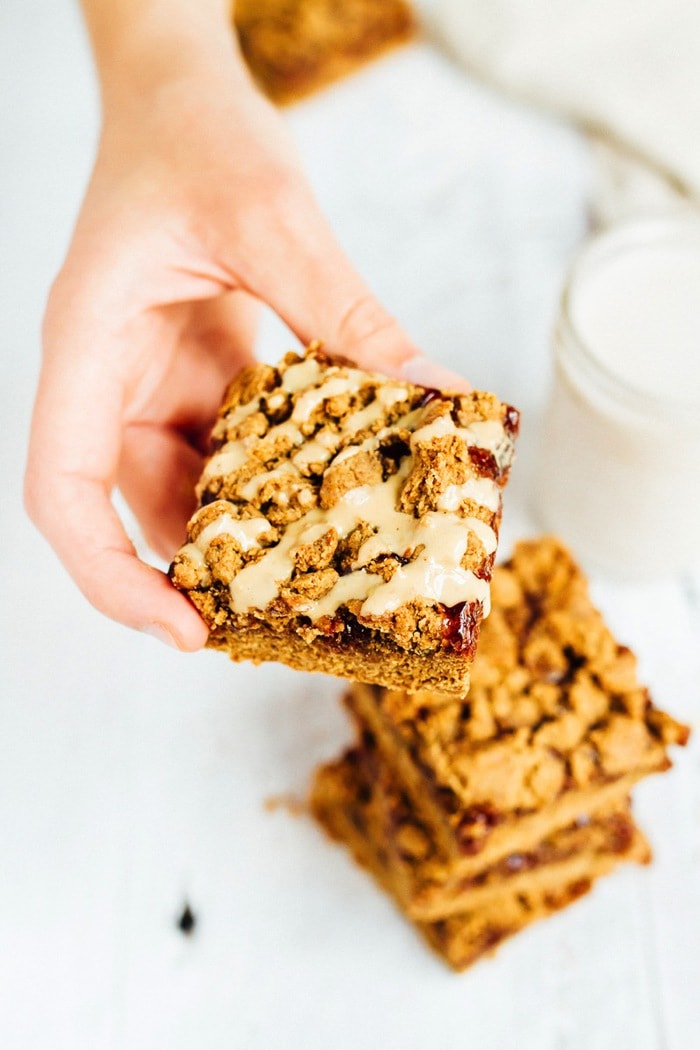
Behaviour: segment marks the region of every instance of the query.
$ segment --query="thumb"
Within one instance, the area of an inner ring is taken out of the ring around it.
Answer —
[[[469,390],[469,386],[463,378],[426,358],[395,319],[378,301],[345,254],[308,189],[304,189],[288,202],[282,220],[276,224],[276,235],[268,241],[275,246],[260,270],[260,255],[256,261],[256,279],[250,290],[274,309],[303,344],[320,339],[328,351],[350,359],[361,367],[425,386]]]

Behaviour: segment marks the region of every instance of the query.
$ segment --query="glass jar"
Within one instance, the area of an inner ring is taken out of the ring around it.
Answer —
[[[575,259],[563,292],[554,337],[554,381],[547,410],[533,494],[538,515],[548,529],[559,534],[590,567],[599,567],[615,575],[643,579],[675,574],[700,563],[700,213],[691,209],[629,221],[592,238]]]

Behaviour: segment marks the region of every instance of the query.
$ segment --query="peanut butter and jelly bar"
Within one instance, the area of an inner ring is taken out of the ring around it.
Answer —
[[[588,595],[585,580],[566,550],[553,539],[519,543],[511,560],[495,569],[492,581],[492,611],[481,632],[478,653],[472,667],[470,692],[462,701],[425,691],[416,694],[361,685],[352,686],[347,703],[362,728],[371,734],[389,767],[433,832],[442,852],[460,859],[455,869],[463,878],[515,850],[526,850],[583,814],[616,805],[640,777],[669,767],[668,745],[685,743],[689,730],[653,706],[647,690],[638,682],[634,654],[616,642]]]
[[[199,508],[188,525],[188,540],[171,565],[172,582],[189,596],[210,627],[209,647],[227,651],[232,659],[277,660],[296,668],[402,688],[428,688],[462,696],[466,688],[479,627],[489,608],[489,587],[501,514],[501,491],[508,476],[518,424],[518,412],[486,393],[459,394],[430,390],[361,370],[326,354],[315,344],[302,357],[289,353],[277,367],[262,365],[245,369],[229,387],[213,431],[214,450],[198,483]]]
[[[311,798],[313,813],[331,837],[347,846],[357,861],[370,871],[435,950],[455,969],[461,970],[536,919],[548,916],[588,892],[595,880],[613,870],[621,861],[649,862],[648,845],[635,826],[626,802],[619,808],[588,821],[580,821],[548,838],[527,854],[511,853],[499,864],[488,867],[469,880],[456,883],[450,878],[450,861],[441,858],[428,828],[417,820],[408,802],[380,769],[365,749],[352,749],[338,762],[326,765],[317,772]],[[437,878],[437,858],[442,879]]]
[[[346,75],[385,51],[412,38],[416,27],[413,11],[406,0],[235,0],[234,19],[243,55],[258,85],[275,102],[283,104],[295,101]]]
[[[628,798],[622,798],[600,812],[582,813],[570,825],[552,832],[526,850],[513,850],[494,862],[465,877],[459,874],[458,861],[441,853],[430,827],[421,820],[411,803],[371,745],[351,748],[338,760],[320,767],[315,776],[311,796],[312,813],[333,837],[343,839],[348,836],[333,832],[337,820],[344,826],[348,813],[352,813],[355,827],[371,838],[374,852],[380,852],[391,875],[391,892],[407,916],[417,921],[433,921],[488,903],[507,890],[514,893],[546,890],[569,884],[594,873],[598,877],[610,872],[622,859],[647,864],[652,857],[646,841],[633,822]]]

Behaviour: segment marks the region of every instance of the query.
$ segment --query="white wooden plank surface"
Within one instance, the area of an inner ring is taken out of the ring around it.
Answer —
[[[367,878],[305,820],[263,809],[265,797],[303,790],[314,763],[336,752],[347,735],[336,683],[275,668],[233,667],[214,653],[183,657],[104,621],[88,608],[23,517],[18,497],[29,408],[38,365],[38,321],[50,276],[59,262],[87,173],[97,127],[93,83],[77,13],[71,5],[5,0],[0,11],[0,223],[4,381],[0,384],[3,660],[0,675],[0,1044],[4,1050],[278,1048],[477,1048],[481,1050],[692,1050],[700,1041],[700,753],[697,738],[671,774],[641,786],[637,809],[658,853],[652,869],[622,871],[569,911],[515,939],[496,959],[455,978],[433,959]],[[522,406],[526,413],[520,461],[508,498],[506,542],[535,528],[528,499],[529,466],[548,374],[547,333],[564,265],[584,229],[588,175],[586,149],[573,132],[488,95],[424,46],[404,52],[293,112],[289,117],[318,193],[347,249],[380,294],[427,350]],[[640,653],[642,668],[659,702],[700,729],[698,578],[694,587],[671,583],[630,587],[596,579],[595,595],[619,634]],[[195,936],[186,940],[174,926],[185,897],[199,916]],[[261,353],[274,358],[284,340],[277,324],[265,323]]]

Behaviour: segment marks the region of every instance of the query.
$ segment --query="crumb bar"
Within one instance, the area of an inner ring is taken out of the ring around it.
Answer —
[[[258,85],[277,104],[293,102],[350,73],[371,59],[412,38],[417,28],[411,5],[405,0],[235,0],[234,19],[243,55]]]
[[[433,898],[431,910],[414,906],[418,897],[407,895],[407,884],[418,890],[421,883],[415,865],[416,834],[405,835],[400,824],[387,838],[382,818],[382,807],[372,775],[368,778],[361,752],[354,751],[338,763],[324,767],[318,772],[312,795],[312,810],[331,837],[347,846],[357,860],[398,903],[433,949],[454,969],[462,970],[534,921],[548,916],[587,893],[595,880],[623,861],[648,861],[648,849],[626,809],[612,813],[578,832],[577,842],[568,841],[568,855],[564,836],[558,839],[541,844],[542,853],[533,856],[530,870],[517,872],[503,865],[483,871],[483,883]],[[419,831],[426,841],[421,848],[435,849],[425,828]],[[521,859],[513,853],[511,863]]]
[[[668,746],[686,742],[689,730],[653,706],[647,690],[638,683],[635,658],[629,649],[617,643],[589,598],[585,580],[568,553],[557,541],[547,539],[518,544],[512,560],[495,569],[492,582],[492,611],[482,630],[468,697],[458,701],[428,692],[412,694],[364,685],[351,686],[347,702],[359,723],[371,736],[445,854],[461,857],[459,871],[465,877],[514,850],[526,850],[557,828],[563,828],[583,812],[599,811],[624,798],[638,778],[669,767]]]
[[[171,580],[191,598],[210,628],[209,647],[226,651],[232,659],[277,660],[294,667],[392,687],[436,690],[461,696],[465,691],[479,627],[490,606],[489,588],[501,515],[501,491],[509,475],[519,414],[488,393],[453,394],[388,379],[330,357],[315,344],[302,356],[289,353],[277,367],[262,365],[244,369],[229,387],[213,431],[213,450],[198,485],[199,508],[188,525],[188,540],[171,565]]]
[[[611,871],[621,860],[649,863],[651,856],[649,846],[632,819],[628,798],[601,812],[582,813],[569,826],[553,831],[527,850],[515,850],[466,877],[459,875],[459,861],[441,854],[430,828],[422,821],[380,757],[368,746],[349,749],[339,760],[321,767],[316,773],[311,794],[312,812],[331,835],[339,814],[352,813],[355,826],[372,839],[374,853],[380,853],[384,864],[391,869],[392,893],[408,916],[417,921],[429,922],[491,903],[506,890],[513,893],[552,890],[584,878],[599,877]]]

